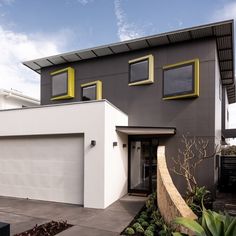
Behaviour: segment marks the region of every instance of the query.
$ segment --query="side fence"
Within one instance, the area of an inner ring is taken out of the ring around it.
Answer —
[[[219,187],[220,191],[227,192],[236,192],[236,156],[221,156],[220,159],[219,179]]]

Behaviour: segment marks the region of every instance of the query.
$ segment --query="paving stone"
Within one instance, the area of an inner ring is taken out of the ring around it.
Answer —
[[[32,228],[33,227],[37,224],[39,225],[44,223],[48,221],[48,220],[43,219],[39,218],[20,215],[12,213],[4,212],[0,212],[0,222],[3,221],[10,224],[10,227],[11,235],[25,231]]]
[[[132,220],[134,216],[134,215],[129,213],[125,213],[121,211],[116,211],[106,210],[88,219],[83,220],[85,221],[78,222],[78,225],[83,226],[84,226],[105,230],[116,232],[121,232]]]
[[[94,236],[106,235],[110,236],[117,235],[127,226],[144,204],[145,198],[127,196],[114,203],[105,210],[99,209],[84,208],[77,205],[48,202],[14,198],[0,197],[0,221],[10,223],[11,227],[11,235],[31,229],[37,224],[43,224],[52,220],[56,221],[60,221],[62,220],[74,225],[73,227],[59,234],[60,236],[83,235],[89,236],[96,235]]]
[[[104,230],[100,230],[95,228],[84,227],[78,226],[73,226],[73,227],[66,230],[56,235],[59,236],[86,236],[117,236],[120,235],[115,232],[112,232]]]

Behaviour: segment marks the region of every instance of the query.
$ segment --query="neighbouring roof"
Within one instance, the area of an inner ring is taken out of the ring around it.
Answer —
[[[84,60],[133,51],[153,47],[172,44],[186,41],[190,41],[204,38],[215,38],[216,40],[220,72],[222,81],[222,85],[226,86],[229,103],[236,103],[235,88],[234,54],[234,20],[229,20],[220,22],[193,27],[161,34],[150,36],[140,38],[102,46],[81,50],[61,54],[23,62],[24,65],[41,74],[41,69],[50,66],[71,62]]]
[[[37,105],[39,104],[39,100],[35,98],[25,95],[22,93],[18,91],[14,90],[12,90],[0,89],[0,95],[6,96],[8,98],[12,97],[16,98],[20,100],[24,100],[35,104]]]
[[[116,131],[130,135],[174,135],[176,132],[176,128],[170,127],[152,127],[134,126],[116,126]]]

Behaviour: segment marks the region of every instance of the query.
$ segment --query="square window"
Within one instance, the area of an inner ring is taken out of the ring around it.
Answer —
[[[66,95],[68,90],[68,73],[66,72],[61,72],[63,73],[56,74],[52,76],[52,97],[60,96],[62,95]]]
[[[74,97],[74,69],[70,67],[64,69],[56,71],[52,73],[51,72],[52,88],[52,100],[69,99]]]
[[[196,59],[194,60],[188,61],[166,66],[163,69],[163,98],[166,99],[175,99],[191,97],[195,97],[199,96],[199,61],[200,60]]]
[[[102,98],[102,82],[100,81],[95,81],[93,82],[92,82],[84,84],[81,85],[82,91],[81,90],[82,96],[82,101],[97,100],[103,99]]]
[[[92,86],[83,87],[82,90],[82,99],[83,101],[92,100],[96,100],[96,85],[90,85]]]
[[[149,84],[154,82],[154,60],[152,55],[150,55],[143,57],[139,58],[129,61],[129,84],[130,86],[135,85]]]

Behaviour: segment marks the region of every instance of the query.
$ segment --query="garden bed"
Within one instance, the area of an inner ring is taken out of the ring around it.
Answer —
[[[69,224],[65,221],[59,222],[52,221],[47,223],[46,223],[39,226],[37,225],[33,228],[24,232],[17,234],[13,235],[16,236],[53,236],[73,226],[74,225]]]
[[[172,231],[165,223],[159,212],[157,205],[156,193],[152,193],[154,194],[150,195],[145,205],[135,217],[131,222],[121,233],[121,235],[148,236],[158,236],[160,235],[171,236],[171,231]]]

